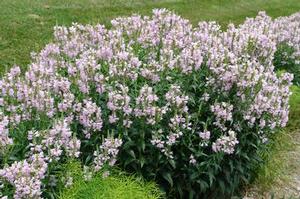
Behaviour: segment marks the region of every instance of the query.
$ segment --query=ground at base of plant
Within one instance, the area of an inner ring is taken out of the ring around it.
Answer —
[[[300,198],[300,132],[299,130],[293,133],[293,148],[283,152],[280,156],[281,160],[286,162],[284,166],[286,168],[282,174],[278,177],[268,190],[263,190],[265,189],[254,184],[254,185],[251,189],[247,191],[246,196],[248,199],[253,198],[257,199],[262,198]]]

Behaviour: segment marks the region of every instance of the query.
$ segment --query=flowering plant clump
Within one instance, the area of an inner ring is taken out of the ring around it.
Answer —
[[[273,20],[262,11],[257,17],[253,19],[251,18],[246,20],[246,22],[242,25],[245,30],[257,31],[265,35],[269,38],[275,40],[277,49],[274,58],[273,63],[275,67],[275,70],[284,70],[290,73],[294,74],[293,83],[299,85],[300,81],[300,32],[299,23],[300,17],[298,13],[295,14],[288,17],[280,17],[274,20]]]
[[[262,12],[255,18],[247,19],[245,23],[237,27],[230,23],[226,31],[222,31],[216,22],[200,22],[195,28],[186,20],[165,9],[154,9],[152,17],[135,15],[125,18],[117,18],[111,21],[112,26],[109,30],[102,25],[84,25],[74,24],[69,28],[60,26],[55,27],[53,43],[49,44],[38,54],[32,54],[33,60],[24,76],[16,65],[0,81],[0,178],[3,184],[1,191],[4,195],[25,198],[53,197],[60,184],[71,187],[72,179],[60,173],[62,165],[70,159],[75,158],[79,159],[89,175],[116,163],[123,169],[141,174],[147,179],[154,179],[168,192],[169,196],[185,197],[187,193],[191,197],[231,195],[240,184],[248,180],[254,165],[259,161],[258,151],[265,146],[265,142],[275,128],[285,126],[288,120],[289,108],[288,102],[290,93],[289,88],[293,77],[290,73],[275,74],[273,62],[275,53],[278,47],[284,44],[294,49],[292,57],[299,62],[299,36],[300,12],[291,16],[273,20]]]

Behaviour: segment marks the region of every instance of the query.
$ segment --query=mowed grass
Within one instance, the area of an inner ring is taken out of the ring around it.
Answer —
[[[275,17],[288,15],[300,10],[300,0],[234,0],[0,0],[0,75],[8,68],[16,64],[24,68],[30,63],[30,53],[33,51],[39,52],[44,46],[52,40],[53,26],[58,25],[65,25],[69,26],[72,22],[76,22],[85,24],[89,23],[92,24],[101,23],[109,26],[110,20],[118,16],[127,16],[133,13],[150,14],[153,8],[167,8],[173,10],[184,17],[190,20],[194,24],[202,20],[215,20],[221,23],[223,26],[231,22],[238,24],[242,22],[246,17],[255,16],[259,10],[265,10],[270,16]]]

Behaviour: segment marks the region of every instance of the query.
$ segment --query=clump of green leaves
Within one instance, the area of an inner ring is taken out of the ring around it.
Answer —
[[[97,199],[136,199],[158,199],[163,197],[163,194],[156,185],[155,183],[149,182],[145,182],[141,179],[134,176],[129,176],[122,172],[115,170],[111,171],[111,174],[107,177],[103,177],[104,172],[100,172],[91,179],[89,181],[85,181],[83,172],[79,162],[71,162],[66,165],[66,172],[68,172],[73,179],[73,185],[69,188],[65,188],[60,194],[58,198],[63,199],[80,199],[84,198]]]

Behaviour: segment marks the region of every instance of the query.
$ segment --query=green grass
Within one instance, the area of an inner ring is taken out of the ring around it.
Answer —
[[[289,101],[290,106],[290,110],[289,121],[287,128],[288,129],[292,130],[299,129],[300,125],[300,91],[300,87],[296,86],[292,86],[292,90],[291,90],[293,93],[291,97],[290,98],[290,103]]]
[[[266,10],[269,15],[276,17],[290,14],[300,10],[300,0],[207,0],[0,0],[0,73],[2,73],[8,68],[15,64],[19,65],[24,68],[30,61],[30,52],[41,50],[44,45],[50,42],[52,38],[53,26],[57,24],[62,25],[69,25],[73,22],[85,23],[102,23],[108,25],[111,19],[118,16],[125,16],[134,13],[149,14],[153,8],[160,8],[164,7],[175,11],[179,14],[188,19],[194,24],[202,20],[215,20],[224,25],[228,24],[229,22],[240,23],[248,16],[255,16],[259,10]]]
[[[114,170],[110,176],[103,178],[101,172],[99,173],[88,182],[84,181],[82,171],[80,167],[80,163],[76,162],[72,162],[67,164],[65,169],[73,179],[74,184],[68,189],[64,189],[60,194],[59,199],[158,199],[163,198],[163,194],[157,187],[155,183],[147,182],[146,184],[143,180],[136,177],[127,175],[119,171]]]

